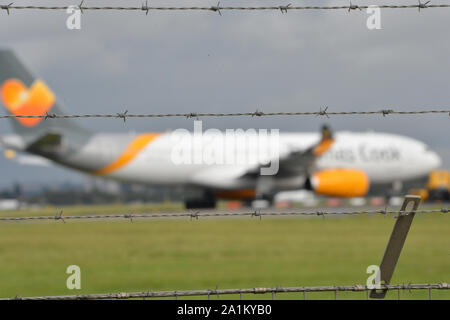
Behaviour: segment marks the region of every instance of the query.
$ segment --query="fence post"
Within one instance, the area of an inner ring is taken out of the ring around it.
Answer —
[[[405,198],[395,224],[381,262],[380,267],[380,281],[385,284],[389,284],[391,279],[400,255],[408,233],[416,211],[417,210],[421,200],[421,196],[407,195]],[[383,299],[385,297],[387,290],[382,288],[380,291],[373,289],[370,294],[371,298]],[[414,202],[413,208],[409,213],[405,213],[407,206],[410,202]]]

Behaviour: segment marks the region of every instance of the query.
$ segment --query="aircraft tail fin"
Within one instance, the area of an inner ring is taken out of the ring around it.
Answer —
[[[12,50],[0,50],[0,98],[1,104],[9,114],[16,115],[37,115],[42,116],[48,114],[53,114],[62,115],[66,114],[61,104],[53,93],[42,80],[35,78],[29,70],[21,62]],[[14,131],[21,136],[27,143],[31,143],[37,139],[47,134],[52,133],[62,135],[84,135],[88,133],[87,129],[82,128],[71,119],[17,118],[11,118]]]

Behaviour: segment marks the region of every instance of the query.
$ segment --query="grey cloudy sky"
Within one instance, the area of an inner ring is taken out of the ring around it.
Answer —
[[[290,11],[283,15],[279,12],[222,12],[222,17],[212,12],[151,12],[146,16],[144,12],[85,12],[82,16],[82,29],[70,31],[65,26],[66,12],[12,11],[10,15],[0,11],[0,46],[14,50],[40,77],[44,79],[72,113],[115,113],[127,109],[131,113],[186,112],[293,111],[315,111],[326,105],[332,111],[393,109],[398,110],[449,109],[450,40],[448,34],[450,9],[390,10],[381,10],[382,30],[369,31],[366,27],[367,14],[363,11]],[[377,116],[294,117],[204,119],[204,127],[227,128],[278,128],[284,131],[316,131],[325,121],[335,130],[367,131],[371,130],[403,134],[422,140],[440,153],[446,167],[450,167],[449,115],[409,116]],[[80,122],[96,131],[161,131],[183,127],[192,129],[193,119],[169,118],[133,120],[86,119]],[[2,185],[12,182],[77,180],[82,176],[63,169],[53,170],[19,166],[1,158]],[[152,1],[150,5],[216,5],[216,1]],[[286,4],[293,1],[223,1],[222,5],[255,5]],[[102,4],[140,6],[142,1],[126,0],[88,1],[86,6]],[[17,0],[14,4],[78,4],[78,1],[55,1]],[[0,120],[0,135],[11,131],[7,120]],[[400,1],[352,1],[358,4],[388,4]],[[345,5],[349,2],[317,0],[313,3]],[[312,1],[294,1],[294,5],[308,5]],[[400,3],[415,4],[413,0]]]

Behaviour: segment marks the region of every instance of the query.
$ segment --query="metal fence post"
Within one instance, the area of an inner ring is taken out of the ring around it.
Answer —
[[[391,279],[400,255],[408,233],[416,211],[417,210],[421,200],[421,196],[406,195],[392,232],[381,263],[380,266],[380,279],[382,283],[389,284]],[[371,298],[383,299],[385,297],[387,290],[382,288],[380,291],[373,289],[370,294]],[[413,209],[407,213],[405,211],[410,202],[414,202]]]

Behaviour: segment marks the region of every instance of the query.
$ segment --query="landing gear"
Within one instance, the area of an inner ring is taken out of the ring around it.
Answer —
[[[205,191],[201,194],[196,196],[185,200],[185,208],[188,209],[215,209],[216,205],[216,200],[213,193],[208,191]]]
[[[214,209],[216,206],[216,200],[213,198],[209,199],[189,199],[185,201],[185,208],[188,209]]]
[[[450,199],[450,193],[448,189],[438,188],[439,189],[434,189],[429,191],[429,195],[428,199],[432,201],[449,201]]]

